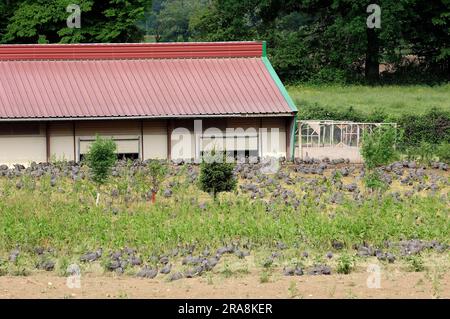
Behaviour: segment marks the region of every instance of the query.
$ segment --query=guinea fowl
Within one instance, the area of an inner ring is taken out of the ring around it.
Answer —
[[[9,261],[15,263],[17,259],[18,255],[19,257],[20,252],[18,248],[14,249],[10,254],[9,257]]]
[[[162,256],[159,260],[159,261],[161,264],[165,264],[169,263],[169,258],[166,256]]]
[[[283,275],[288,276],[292,276],[294,275],[295,269],[291,267],[284,267],[283,271]]]
[[[178,272],[175,272],[177,273],[172,274],[169,279],[169,281],[173,281],[181,279],[184,277],[182,273]]]
[[[165,265],[160,271],[161,274],[169,274],[171,270],[172,266],[172,265],[168,263],[168,264]]]
[[[132,256],[130,259],[130,261],[131,265],[136,266],[141,265],[142,263],[142,262],[141,258],[140,258],[136,256]]]
[[[203,271],[204,270],[202,266],[197,266],[195,267],[187,270],[184,275],[185,275],[186,278],[192,278],[196,276],[201,274]]]
[[[146,267],[142,268],[136,275],[138,277],[144,278],[148,278],[152,279],[156,277],[158,273],[158,271],[157,269],[153,269]]]
[[[92,262],[98,260],[102,255],[102,248],[101,248],[94,252],[90,252],[86,253],[80,257],[80,261],[85,262]]]

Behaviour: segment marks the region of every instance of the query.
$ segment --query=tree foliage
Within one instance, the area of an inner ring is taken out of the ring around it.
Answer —
[[[152,192],[156,193],[160,190],[159,189],[161,183],[165,176],[166,176],[168,169],[167,165],[158,160],[151,160],[147,165],[148,171],[149,171],[151,187],[152,187]]]
[[[190,26],[192,38],[198,40],[249,40],[256,39],[268,41],[268,52],[275,67],[283,79],[288,81],[333,82],[359,81],[364,79],[373,81],[373,73],[368,72],[369,67],[378,71],[378,64],[383,63],[399,75],[405,75],[403,80],[409,80],[407,75],[415,70],[422,75],[421,79],[416,77],[412,80],[417,81],[436,77],[448,80],[450,61],[449,57],[450,29],[450,2],[446,0],[425,1],[421,0],[402,1],[386,0],[370,1],[378,4],[382,7],[381,29],[369,30],[366,25],[368,3],[360,0],[321,1],[271,0],[213,0],[207,9],[191,18]],[[392,80],[392,73],[386,72],[385,76],[386,80]],[[416,55],[419,59],[410,59]]]
[[[394,126],[387,125],[378,127],[369,134],[366,130],[363,135],[361,150],[361,155],[363,156],[365,165],[369,170],[372,170],[379,166],[386,165],[396,159],[397,155],[396,147],[397,131]]]
[[[383,0],[364,1],[356,0],[152,0],[117,0],[78,0],[82,10],[82,29],[69,29],[66,25],[67,13],[64,8],[73,0],[7,0],[0,3],[0,41],[7,43],[66,43],[89,42],[141,42],[145,33],[154,37],[155,41],[218,41],[241,40],[266,40],[268,44],[268,54],[276,70],[284,81],[321,83],[336,82],[431,83],[450,80],[450,0],[411,0],[405,1]],[[369,14],[366,10],[369,3],[375,3],[381,6],[381,29],[368,29],[366,23]],[[380,80],[378,71],[381,64],[383,70]]]
[[[191,32],[189,26],[191,19],[206,7],[207,0],[153,0],[153,11],[147,18],[148,20],[149,32],[154,35],[156,42],[172,42],[176,41],[181,42],[185,42],[191,40]]]
[[[109,178],[112,167],[117,161],[117,157],[115,153],[117,147],[115,143],[112,139],[108,139],[97,136],[95,141],[91,145],[87,154],[86,155],[86,163],[90,169],[92,174],[92,179],[99,185],[104,184]]]
[[[80,0],[76,2],[81,8],[81,28],[68,28],[66,21],[70,14],[66,12],[67,6],[75,2],[71,0],[16,0],[0,6],[0,16],[3,22],[0,26],[0,40],[5,43],[82,43],[105,42],[136,42],[142,40],[145,31],[137,27],[137,22],[144,19],[144,12],[151,4],[151,0],[136,0],[132,1],[124,0]]]
[[[207,160],[202,162],[201,167],[201,171],[199,180],[201,189],[206,192],[213,194],[215,200],[218,193],[223,192],[229,192],[235,189],[237,184],[237,180],[235,176],[233,171],[234,167],[234,163],[226,163],[225,157],[218,160],[217,160],[216,156],[214,160]]]
[[[437,146],[436,150],[436,154],[440,161],[450,164],[450,143],[445,141],[444,141]]]

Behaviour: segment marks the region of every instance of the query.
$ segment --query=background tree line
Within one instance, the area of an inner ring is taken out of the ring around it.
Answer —
[[[450,80],[450,0],[217,0],[76,0],[3,0],[0,4],[0,42],[5,43],[69,43],[88,42],[195,41],[267,40],[268,52],[272,62],[282,78],[290,83],[301,82],[335,82],[432,83]],[[82,29],[68,29],[65,23],[68,15],[65,10],[67,5],[76,2],[81,5],[82,13]],[[371,2],[381,6],[381,29],[369,30],[366,25],[367,14],[366,9]],[[376,71],[381,63],[382,70],[381,79]]]

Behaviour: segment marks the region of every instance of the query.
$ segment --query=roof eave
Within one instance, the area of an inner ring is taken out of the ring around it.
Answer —
[[[156,119],[185,119],[216,118],[247,118],[270,117],[294,117],[296,113],[292,112],[286,113],[262,113],[240,114],[222,114],[198,115],[192,114],[184,115],[142,116],[115,116],[81,117],[50,117],[28,118],[0,118],[0,122],[28,122],[51,121],[80,121],[87,120],[91,121],[96,120],[133,120]]]

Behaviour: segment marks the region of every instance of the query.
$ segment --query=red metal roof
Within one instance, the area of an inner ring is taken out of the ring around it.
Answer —
[[[10,45],[0,46],[0,119],[33,119],[129,117],[163,117],[244,114],[292,114],[291,109],[262,61],[262,44],[258,42],[232,42],[226,43],[129,44],[91,45]]]
[[[110,59],[135,59],[158,58],[195,58],[218,57],[260,57],[262,54],[262,42],[191,42],[189,43],[137,43],[115,44],[57,44],[39,45],[35,44],[25,45],[4,45],[0,46],[0,60],[65,60]]]

